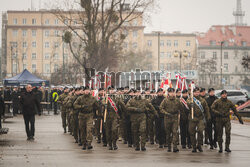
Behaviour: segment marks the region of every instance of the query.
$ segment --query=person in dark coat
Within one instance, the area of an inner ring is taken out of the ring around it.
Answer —
[[[1,122],[2,116],[4,113],[4,101],[2,97],[2,95],[0,95],[0,128],[1,130],[2,126]]]
[[[38,98],[37,97],[32,90],[32,86],[31,85],[27,85],[26,87],[26,91],[23,93],[21,95],[20,103],[22,107],[23,114],[25,125],[27,137],[27,140],[34,140],[35,126],[35,114],[37,114],[36,109],[38,110],[38,114],[41,115],[41,110]]]

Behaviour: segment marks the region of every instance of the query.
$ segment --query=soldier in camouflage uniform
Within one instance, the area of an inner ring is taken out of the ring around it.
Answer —
[[[75,141],[75,143],[78,143],[79,141],[78,135],[79,133],[79,128],[78,115],[79,113],[77,109],[74,109],[73,105],[76,100],[80,95],[80,89],[76,88],[74,94],[72,94],[67,102],[66,106],[72,111],[70,111],[71,113],[71,121],[72,131]]]
[[[86,150],[86,148],[91,149],[93,148],[91,144],[93,139],[92,133],[93,125],[93,119],[95,116],[95,112],[98,107],[97,101],[90,93],[90,91],[88,87],[86,87],[85,90],[85,95],[83,95],[77,98],[73,105],[75,109],[79,110],[79,114],[78,119],[79,117],[79,123],[80,135],[81,141],[83,145],[83,150]]]
[[[65,134],[66,132],[66,128],[67,124],[66,120],[67,118],[66,113],[66,109],[63,103],[65,98],[67,97],[69,89],[66,87],[64,89],[64,93],[60,95],[58,99],[58,103],[62,104],[61,105],[61,110],[60,108],[61,112],[62,124],[64,131]]]
[[[210,119],[209,107],[208,107],[207,103],[204,99],[199,96],[200,92],[199,88],[197,86],[193,91],[194,95],[194,99],[197,99],[197,103],[192,103],[192,101],[190,97],[187,102],[190,109],[193,107],[194,116],[192,120],[192,113],[190,112],[188,117],[189,119],[189,132],[193,149],[192,152],[197,152],[197,148],[200,152],[203,152],[202,146],[203,140],[203,132],[205,128],[206,121],[209,121]],[[196,138],[196,131],[198,134],[197,141]],[[199,103],[200,105],[196,104]],[[197,142],[198,140],[198,144]]]
[[[146,146],[145,148],[146,142],[146,112],[154,112],[154,114],[158,117],[157,111],[154,108],[151,103],[148,102],[148,100],[142,98],[140,91],[140,89],[136,89],[139,91],[135,91],[135,97],[129,100],[129,101],[126,106],[128,111],[130,114],[131,124],[133,137],[135,149],[137,151],[141,150],[140,149],[140,143],[141,145],[141,149],[142,151],[146,151]],[[141,136],[141,141],[140,139]]]
[[[150,112],[148,112],[146,116],[147,116],[147,138],[149,138],[151,144],[153,145],[154,143],[154,133],[155,135],[154,130],[155,126],[154,122],[155,118],[154,114]],[[150,102],[151,102],[153,98],[154,97],[150,95],[150,91],[148,87],[145,92],[146,93],[145,98]]]
[[[230,139],[231,133],[231,129],[230,114],[231,114],[230,110],[232,110],[234,114],[235,115],[236,115],[239,120],[240,123],[243,124],[242,118],[241,117],[237,111],[235,106],[231,101],[227,99],[227,91],[225,90],[224,89],[221,93],[221,98],[216,100],[213,104],[211,108],[214,113],[215,113],[216,119],[216,126],[218,135],[218,139],[219,151],[221,154],[223,151],[222,147],[223,139],[222,140],[223,132],[223,128],[225,128],[226,139],[225,146],[225,151],[230,152],[231,152],[230,148],[229,148],[231,137]]]
[[[160,107],[160,109],[161,113],[165,115],[164,120],[166,132],[166,139],[168,146],[168,152],[171,152],[171,141],[173,144],[173,152],[177,152],[180,150],[177,148],[178,136],[178,117],[181,110],[182,112],[182,104],[181,104],[179,99],[175,97],[175,91],[173,88],[169,88],[168,91],[168,93],[169,97],[164,99],[161,104]]]
[[[74,89],[71,89],[67,97],[64,99],[63,104],[65,106],[66,110],[66,116],[68,124],[67,123],[68,129],[68,130],[72,136],[72,121],[73,111],[73,107],[68,104],[70,103],[68,103],[71,98],[73,97],[74,93]]]
[[[122,101],[115,97],[115,91],[113,87],[109,87],[109,97],[114,103],[116,105],[117,111],[115,111],[115,108],[111,106],[111,104],[108,100],[107,109],[107,113],[105,126],[106,134],[106,138],[109,146],[109,150],[117,150],[118,148],[116,143],[118,138],[118,129],[119,123],[118,125],[118,120],[120,117],[120,115],[119,114],[123,111],[119,111],[118,113],[118,108],[123,110],[125,107],[124,103]]]

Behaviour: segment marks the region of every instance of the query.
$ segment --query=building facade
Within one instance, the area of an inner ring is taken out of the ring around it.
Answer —
[[[243,57],[248,57],[250,53],[250,26],[229,26],[231,25],[223,26],[213,26],[205,33],[197,35],[198,43],[198,60],[199,68],[198,66],[199,76],[199,84],[205,87],[211,87],[211,86],[219,88],[225,87],[226,88],[236,89],[248,84],[247,81],[250,75],[250,71],[243,68],[242,63]]]
[[[3,14],[2,25],[3,26],[2,31],[2,71],[4,75],[3,77],[11,77],[23,71],[21,70],[27,69],[33,73],[49,77],[52,73],[56,71],[64,64],[70,63],[74,60],[68,47],[67,44],[63,44],[62,36],[67,29],[65,25],[67,20],[62,21],[50,11],[46,10],[42,10],[38,11],[8,11]],[[124,44],[125,51],[131,49],[140,51],[143,46],[143,33],[144,29],[142,17],[138,17],[130,22],[125,22],[122,28],[122,30],[126,37]],[[76,16],[75,20],[72,24],[78,25]]]

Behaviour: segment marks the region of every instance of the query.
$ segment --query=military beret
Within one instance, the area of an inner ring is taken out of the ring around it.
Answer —
[[[193,90],[193,92],[199,91],[201,90],[197,87],[196,86]]]
[[[100,91],[104,90],[104,88],[99,88],[99,92]]]
[[[157,90],[157,93],[160,92],[164,91],[162,90],[164,89],[160,88]]]
[[[185,89],[181,92],[183,93],[187,93],[188,91],[189,90]]]
[[[210,92],[216,90],[213,88],[209,88],[208,91],[209,94]]]
[[[182,89],[178,88],[176,89],[176,93],[180,92],[181,90]]]
[[[168,92],[175,92],[175,89],[173,88],[168,88]]]
[[[221,96],[223,94],[227,94],[227,91],[226,90],[222,90],[221,92]]]
[[[203,92],[207,89],[204,88],[200,88],[200,92]]]
[[[146,87],[145,91],[149,91],[151,89],[147,88]]]

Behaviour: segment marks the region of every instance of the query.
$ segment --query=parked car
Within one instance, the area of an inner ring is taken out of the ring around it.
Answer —
[[[244,92],[241,90],[227,90],[228,94],[228,99],[232,101],[234,104],[241,105],[245,103],[248,99],[248,95]],[[216,89],[215,94],[219,99],[221,95],[220,94],[222,90],[217,90]]]

